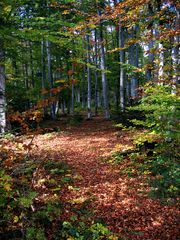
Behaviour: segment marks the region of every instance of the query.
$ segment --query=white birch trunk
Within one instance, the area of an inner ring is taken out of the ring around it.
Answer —
[[[74,104],[75,100],[74,102],[75,98],[75,89],[74,84],[72,81],[71,92],[71,115],[74,115]]]
[[[85,78],[86,66],[83,67],[82,76],[82,108],[84,109],[86,104],[85,91]]]
[[[80,92],[80,88],[78,88],[76,92],[76,99],[77,103],[81,103],[81,97]]]
[[[87,100],[88,115],[88,119],[91,119],[92,115],[91,110],[91,72],[90,68],[88,64],[90,64],[91,60],[90,62],[90,44],[89,35],[86,36],[87,46],[87,79],[88,85]]]
[[[98,72],[96,69],[94,73],[95,75],[95,116],[97,116],[98,112],[98,99],[99,91],[98,76]],[[97,35],[97,31],[95,28],[95,63],[97,69],[98,67],[98,46]]]
[[[177,84],[178,84],[180,80],[180,76],[178,74],[178,67],[180,66],[179,49],[179,40],[180,36],[174,36],[173,42],[172,55],[171,53],[172,57],[172,61],[173,73],[173,85],[172,94],[174,94],[174,96],[177,92]],[[177,9],[177,14],[175,22],[175,30],[178,30],[179,27],[180,15],[179,11]]]
[[[52,70],[51,55],[50,43],[47,39],[46,43],[47,55],[48,71],[48,79],[50,84],[50,88],[52,89],[54,85],[54,83],[52,74]],[[51,111],[51,115],[52,119],[55,119],[55,105],[53,102],[50,106]],[[53,95],[51,92],[50,94],[51,98]]]
[[[102,78],[102,82],[103,98],[103,103],[104,107],[105,119],[109,119],[110,117],[109,107],[108,92],[107,79],[106,74],[105,57],[105,51],[103,42],[104,38],[103,40],[103,35],[102,24],[100,20],[100,35],[99,33],[100,45],[101,60],[100,62],[102,63],[100,63]],[[101,16],[101,12],[98,8],[98,15]]]
[[[4,48],[2,39],[0,39],[0,133],[5,133],[6,125],[6,107],[5,90],[5,74],[4,53]]]
[[[148,80],[151,80],[153,76],[152,75],[152,70],[154,59],[154,54],[151,52],[154,47],[154,42],[153,38],[154,34],[154,29],[151,29],[151,34],[152,38],[149,42],[148,47],[149,54],[148,52],[148,64],[149,64],[146,75]]]
[[[130,64],[135,67],[137,68],[139,64],[139,52],[138,45],[136,44],[131,46],[130,47]],[[130,87],[131,99],[133,103],[137,96],[138,81],[136,72],[135,74],[134,72],[131,78],[131,82]],[[132,33],[131,37],[134,38],[137,33],[138,27],[137,29],[137,25],[136,27],[132,29]]]
[[[125,110],[125,72],[123,64],[125,63],[125,52],[126,51],[122,50],[120,52],[120,64],[121,62],[120,69],[120,103],[121,111],[124,112]],[[120,48],[124,48],[124,40],[125,42],[124,35],[124,29],[121,27],[119,27],[119,46]]]
[[[45,59],[45,44],[44,40],[42,40],[41,45],[41,66],[42,64],[41,69],[42,67],[41,71],[42,70],[41,82],[41,86],[44,91],[45,87],[46,74]],[[43,108],[43,111],[44,117],[47,113],[47,109],[45,105]],[[42,99],[44,102],[45,98],[44,94],[42,94],[42,95]]]
[[[161,80],[159,81],[163,80],[163,76],[164,72],[163,70],[164,64],[164,59],[163,44],[161,43],[158,44],[159,54],[159,63],[158,76],[158,80]]]

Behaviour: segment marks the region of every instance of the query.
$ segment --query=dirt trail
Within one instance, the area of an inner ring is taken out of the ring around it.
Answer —
[[[67,127],[63,129],[64,131],[57,134],[53,137],[48,138],[42,135],[38,136],[36,141],[40,153],[48,151],[47,156],[52,158],[61,160],[63,158],[72,167],[75,181],[72,185],[76,186],[76,190],[66,190],[63,194],[63,200],[76,203],[84,202],[90,198],[89,206],[95,210],[96,217],[103,220],[109,227],[114,232],[128,236],[128,239],[137,240],[135,239],[148,240],[177,240],[180,235],[178,224],[178,208],[174,206],[163,206],[156,200],[149,199],[143,191],[147,189],[147,185],[142,176],[129,177],[127,174],[121,174],[122,170],[125,166],[120,165],[113,166],[101,160],[109,156],[117,144],[132,145],[129,136],[124,132],[117,135],[117,130],[113,127],[111,122],[98,118],[91,121],[86,121],[81,125],[77,127]],[[67,215],[70,210],[66,209]]]

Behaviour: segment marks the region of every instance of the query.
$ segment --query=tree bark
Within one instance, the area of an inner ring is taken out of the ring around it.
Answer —
[[[74,65],[72,62],[72,76],[71,91],[71,114],[73,117],[74,113],[75,99],[75,88],[73,76],[74,76]]]
[[[33,56],[32,45],[29,41],[30,55],[30,59],[31,73],[31,84],[34,89],[35,86],[34,71],[34,69]]]
[[[95,116],[99,115],[98,114],[98,103],[99,89],[98,76],[98,72],[96,69],[94,73],[95,77]],[[98,48],[97,35],[97,31],[95,28],[95,57],[94,55],[95,61],[95,65],[97,69],[98,67]]]
[[[172,56],[172,60],[173,76],[173,87],[172,94],[176,94],[177,92],[177,84],[179,83],[180,77],[178,74],[178,67],[180,63],[179,54],[179,42],[180,36],[174,36],[173,39],[173,43],[172,54],[171,52]],[[174,25],[175,30],[178,30],[180,19],[180,13],[178,9],[177,8],[176,12],[175,27]]]
[[[85,89],[85,81],[86,83],[85,79],[86,81],[85,77],[86,79],[85,74],[86,70],[86,66],[84,64],[82,72],[82,108],[84,109],[86,105]]]
[[[45,44],[44,40],[42,40],[41,45],[41,66],[42,64],[41,68],[42,67],[41,84],[42,90],[46,89],[45,88],[46,74],[45,56]],[[45,105],[43,108],[43,112],[44,116],[47,115],[47,109]],[[42,100],[45,101],[45,96],[42,92]]]
[[[91,70],[88,64],[92,63],[91,62],[90,57],[90,42],[89,35],[86,36],[87,46],[87,79],[88,85],[87,100],[88,115],[88,119],[91,119],[92,115],[91,110]]]
[[[4,40],[0,39],[0,131],[1,133],[5,133],[6,125],[6,107],[5,90],[5,62],[4,64],[5,59],[4,46],[3,41]]]
[[[109,119],[110,117],[109,107],[108,90],[107,78],[106,73],[105,56],[105,52],[103,40],[104,40],[103,36],[103,32],[101,20],[100,21],[99,37],[100,43],[101,60],[100,67],[101,65],[102,82],[103,98],[104,111],[105,115],[105,119]],[[98,9],[98,14],[100,18],[101,16],[101,12],[99,8]]]
[[[48,78],[50,85],[50,89],[53,89],[54,85],[54,83],[52,73],[52,69],[51,54],[50,43],[47,39],[46,43],[47,55],[48,71]],[[53,103],[50,105],[51,115],[52,119],[55,119],[56,115],[55,117],[55,103]],[[50,97],[53,97],[53,95],[50,91]]]
[[[163,80],[163,76],[164,70],[163,72],[164,62],[164,57],[163,44],[161,42],[158,44],[159,56],[159,64],[158,75],[158,79],[159,81]]]
[[[139,53],[138,44],[132,44],[134,45],[130,46],[130,64],[135,67],[137,68],[139,64]],[[134,72],[131,78],[131,84],[130,84],[131,86],[130,90],[131,94],[131,102],[133,103],[136,97],[137,97],[137,93],[138,83],[137,74],[135,73]],[[137,33],[137,26],[134,26],[136,27],[132,29],[132,36],[131,34],[132,39],[136,37],[135,36]]]
[[[121,63],[120,68],[120,103],[121,111],[124,112],[125,110],[125,72],[123,64],[125,63],[125,52],[126,51],[122,50],[120,52],[120,65]],[[124,44],[125,38],[124,33],[125,35],[124,30],[124,28],[120,26],[119,29],[119,46],[120,48],[124,48]]]

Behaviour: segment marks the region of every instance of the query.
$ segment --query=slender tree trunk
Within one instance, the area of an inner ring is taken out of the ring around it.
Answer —
[[[163,44],[161,43],[158,44],[159,56],[159,64],[158,75],[158,79],[159,81],[163,80],[163,76],[164,70],[163,72],[164,62],[164,57]]]
[[[71,90],[71,114],[73,117],[74,113],[74,106],[75,102],[74,104],[75,100],[75,93],[74,84],[72,81]]]
[[[178,66],[180,65],[179,52],[179,44],[180,36],[174,36],[173,39],[173,43],[172,54],[171,52],[172,56],[172,60],[173,76],[173,87],[172,94],[176,94],[177,92],[177,85],[180,79],[180,76],[178,74]],[[180,19],[180,15],[179,10],[175,10],[177,11],[175,23],[175,30],[178,30]]]
[[[91,70],[88,64],[92,63],[91,62],[90,57],[90,42],[89,35],[86,36],[87,46],[87,78],[88,86],[87,99],[88,115],[88,119],[91,119],[92,115],[91,110]]]
[[[74,74],[74,65],[72,62],[72,71],[73,75],[72,73],[72,78],[71,93],[71,114],[73,117],[74,113],[75,99],[75,89],[73,76]]]
[[[31,84],[34,89],[35,86],[34,71],[33,56],[32,45],[33,44],[29,43],[30,53],[30,59],[31,73]]]
[[[118,67],[117,72],[118,70],[117,75],[117,77],[115,85],[115,91],[114,89],[115,95],[115,106],[117,114],[119,112],[120,98],[120,69],[122,68]],[[120,35],[119,30],[120,32],[120,27],[118,26],[116,26],[116,46],[114,48],[116,47],[119,48],[120,41],[119,39]],[[119,62],[120,60],[120,54],[118,51],[115,56],[116,56],[116,57],[115,61]],[[117,4],[116,0],[115,2],[114,0],[114,4]]]
[[[125,110],[125,72],[123,64],[125,63],[125,52],[126,51],[122,50],[120,52],[120,64],[121,62],[120,69],[120,103],[121,111],[124,112]],[[120,48],[124,48],[125,35],[124,28],[120,26],[119,33],[120,37],[119,35],[119,46]]]
[[[95,116],[99,115],[98,114],[98,99],[99,91],[98,76],[98,72],[96,69],[94,73],[95,75]],[[98,67],[98,48],[97,35],[97,31],[95,28],[95,55],[94,59],[95,57],[95,63],[97,69]]]
[[[45,61],[45,46],[44,39],[41,43],[41,57],[42,71],[42,77],[41,81],[42,79],[41,83],[42,89],[45,89],[45,82],[46,76]]]
[[[80,89],[78,86],[76,93],[76,99],[77,103],[81,103]]]
[[[134,45],[130,46],[130,64],[135,67],[137,68],[139,64],[139,52],[138,45],[136,44],[132,44]],[[134,72],[131,78],[131,102],[133,103],[137,96],[137,92],[138,84],[137,74],[135,73]],[[132,29],[132,32],[131,37],[134,38],[137,33],[137,25],[136,27]]]
[[[26,62],[24,65],[24,76],[25,82],[26,90],[29,90],[29,85],[28,72],[28,65]]]
[[[46,43],[47,55],[48,71],[48,78],[50,85],[50,89],[53,89],[54,83],[52,74],[52,70],[51,55],[50,43],[47,39]],[[56,115],[55,117],[55,103],[52,103],[50,106],[51,111],[51,115],[52,119],[55,119]],[[53,97],[53,95],[54,94],[50,93],[50,97]]]
[[[137,96],[137,94],[138,82],[136,74],[137,75],[135,72],[133,76],[132,75],[131,84],[131,97],[134,101]],[[133,51],[134,49],[132,57],[134,58],[133,65],[136,67],[138,67],[138,46],[136,46],[138,45],[134,46]]]
[[[150,81],[153,77],[152,73],[154,62],[155,57],[153,52],[152,51],[154,47],[155,44],[153,39],[155,34],[155,31],[153,22],[151,22],[148,27],[150,30],[151,35],[151,39],[149,40],[148,47],[148,65],[146,73],[147,80]],[[150,0],[147,7],[148,7],[148,12],[149,16],[151,16],[152,17],[154,13],[153,8],[153,4]]]
[[[6,128],[6,107],[5,90],[5,65],[4,60],[5,62],[4,46],[3,41],[4,40],[0,39],[0,133],[4,133]]]
[[[103,102],[104,108],[105,118],[108,119],[110,118],[109,105],[108,92],[108,88],[106,72],[105,57],[105,52],[103,40],[103,32],[101,20],[100,21],[100,25],[99,36],[100,44],[101,60],[101,66],[102,82],[103,98]],[[101,15],[101,12],[99,8],[98,10],[98,14],[100,18]]]
[[[17,78],[19,77],[18,73],[18,69],[16,59],[14,59],[16,58],[12,59],[12,64],[14,71],[14,76],[16,79],[14,85],[14,86],[18,86],[18,82]]]
[[[148,80],[150,81],[153,77],[152,72],[154,59],[155,57],[154,58],[154,53],[152,53],[152,51],[154,47],[154,43],[153,39],[154,34],[154,30],[152,27],[151,32],[151,38],[152,38],[149,42],[148,47],[149,54],[148,52],[148,67],[146,75]]]
[[[82,108],[85,108],[86,104],[85,89],[85,78],[86,66],[84,65],[82,73]]]
[[[67,95],[66,102],[67,110],[67,114],[70,114],[71,110],[70,112],[71,108],[70,110],[71,107],[71,105],[72,99],[71,101],[72,95],[71,91],[73,90],[70,91],[70,89],[67,89]],[[66,59],[66,71],[67,73],[69,72],[70,68],[68,58],[69,60],[70,54],[69,56],[69,51],[66,51],[67,58]],[[69,74],[67,74],[67,78],[68,83],[70,83],[70,79]]]
[[[41,69],[42,73],[41,80],[41,85],[43,91],[45,88],[46,75],[46,71],[45,56],[45,44],[44,40],[42,40],[41,45],[41,59],[42,71]],[[43,112],[44,116],[47,115],[47,109],[45,105],[43,108]],[[42,100],[45,101],[45,96],[42,92]]]
[[[28,93],[29,89],[29,81],[28,76],[29,78],[28,73],[28,65],[26,62],[23,66],[23,73],[24,83],[27,91],[26,95],[27,93],[27,99],[26,104],[25,108],[26,106],[26,110],[30,108],[30,104],[29,91]]]

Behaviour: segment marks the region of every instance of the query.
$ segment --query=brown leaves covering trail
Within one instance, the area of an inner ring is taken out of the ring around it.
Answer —
[[[179,211],[177,206],[168,206],[162,205],[159,201],[150,199],[144,192],[147,190],[148,186],[143,176],[129,177],[125,174],[121,174],[119,170],[123,168],[122,164],[113,166],[101,160],[108,158],[117,144],[132,145],[131,141],[127,133],[123,132],[118,138],[117,131],[113,126],[111,122],[97,118],[91,121],[86,121],[81,125],[77,127],[64,127],[63,131],[47,138],[40,134],[36,139],[36,143],[38,146],[38,150],[41,155],[48,152],[46,156],[59,161],[66,161],[73,168],[74,181],[73,185],[79,190],[74,190],[73,187],[61,192],[61,197],[64,202],[75,203],[90,199],[89,207],[94,210],[98,219],[103,219],[110,229],[120,235],[126,236],[130,239],[135,240],[178,240],[180,235],[180,230],[178,220]],[[65,206],[65,211],[66,217],[71,215],[71,209]]]

